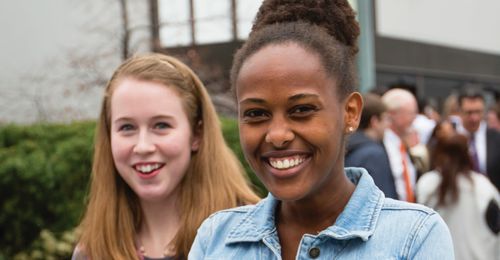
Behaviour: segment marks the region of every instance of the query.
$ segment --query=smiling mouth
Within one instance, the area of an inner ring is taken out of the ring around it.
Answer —
[[[165,165],[161,163],[151,163],[149,164],[137,164],[133,166],[134,169],[140,173],[145,175],[150,174],[155,171],[163,167]]]
[[[268,159],[269,165],[273,168],[280,170],[284,170],[296,167],[302,164],[307,158],[307,156],[301,155],[296,155],[296,156],[277,158],[269,157],[271,158]]]

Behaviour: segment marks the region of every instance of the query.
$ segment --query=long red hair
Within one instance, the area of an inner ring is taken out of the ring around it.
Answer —
[[[454,134],[448,137],[438,139],[431,156],[431,164],[432,168],[440,172],[442,178],[438,192],[438,205],[445,205],[449,203],[453,203],[457,201],[459,194],[457,182],[457,176],[462,175],[467,176],[470,180],[470,174],[472,167],[472,162],[469,155],[468,144],[468,139],[464,135],[458,134]]]
[[[175,250],[177,258],[186,258],[199,226],[203,220],[215,211],[240,205],[256,203],[259,199],[250,188],[244,176],[244,171],[239,161],[224,141],[218,117],[210,98],[203,84],[191,69],[175,58],[159,54],[151,54],[131,58],[123,63],[115,72],[107,85],[96,130],[94,155],[87,209],[80,225],[81,236],[78,243],[84,254],[92,259],[135,259],[139,258],[135,243],[136,233],[142,222],[142,213],[138,198],[118,174],[112,158],[110,139],[110,101],[117,83],[126,76],[142,80],[158,82],[175,89],[181,97],[193,131],[197,125],[202,124],[200,148],[192,157],[190,165],[180,185],[181,194],[179,203],[180,207],[181,225],[171,245]]]

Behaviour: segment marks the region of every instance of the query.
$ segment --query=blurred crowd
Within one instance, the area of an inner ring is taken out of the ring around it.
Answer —
[[[478,85],[465,85],[459,92],[451,94],[444,101],[441,108],[436,108],[419,101],[412,86],[403,85],[390,88],[382,93],[376,91],[364,95],[364,106],[358,131],[349,138],[345,162],[346,167],[365,167],[372,176],[377,186],[390,198],[423,204],[432,208],[440,214],[450,229],[454,243],[456,259],[500,259],[500,207],[500,101],[489,102]]]

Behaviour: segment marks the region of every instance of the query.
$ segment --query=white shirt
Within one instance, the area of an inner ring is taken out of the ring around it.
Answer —
[[[478,157],[479,165],[479,169],[483,174],[486,173],[486,157],[487,159],[486,150],[486,134],[487,126],[486,122],[483,121],[482,120],[478,129],[474,134],[475,145],[476,151]],[[458,132],[467,136],[468,137],[470,136],[469,132],[462,126],[459,126],[457,130]]]
[[[426,144],[430,138],[435,126],[436,126],[436,122],[433,120],[428,118],[424,115],[420,114],[418,114],[412,123],[412,128],[413,128],[417,131],[419,138],[419,142],[423,144]]]
[[[485,218],[485,214],[489,201],[493,199],[500,204],[500,195],[493,185],[484,175],[473,172],[470,173],[472,181],[467,178],[463,175],[458,176],[457,181],[459,196],[456,203],[439,206],[437,205],[439,184],[441,183],[441,174],[435,171],[431,171],[422,175],[417,184],[417,202],[433,208],[439,213],[448,226],[453,239],[455,254],[455,259],[460,260],[478,259],[481,260],[500,260],[500,236],[496,236],[488,227]]]
[[[407,200],[405,181],[404,177],[403,170],[402,156],[400,150],[401,140],[397,134],[390,129],[386,129],[384,133],[384,137],[383,142],[386,149],[388,155],[393,176],[395,181],[395,185],[396,191],[400,200]],[[406,156],[406,160],[412,189],[414,190],[415,185],[416,181],[416,170],[409,156],[407,150]]]

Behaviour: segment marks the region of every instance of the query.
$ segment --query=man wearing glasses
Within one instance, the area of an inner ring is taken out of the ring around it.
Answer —
[[[466,88],[458,95],[458,100],[462,125],[458,130],[469,138],[469,150],[474,166],[474,171],[484,174],[489,177],[492,183],[500,190],[500,133],[493,129],[488,128],[485,119],[485,101],[483,96],[477,87],[475,88]]]

